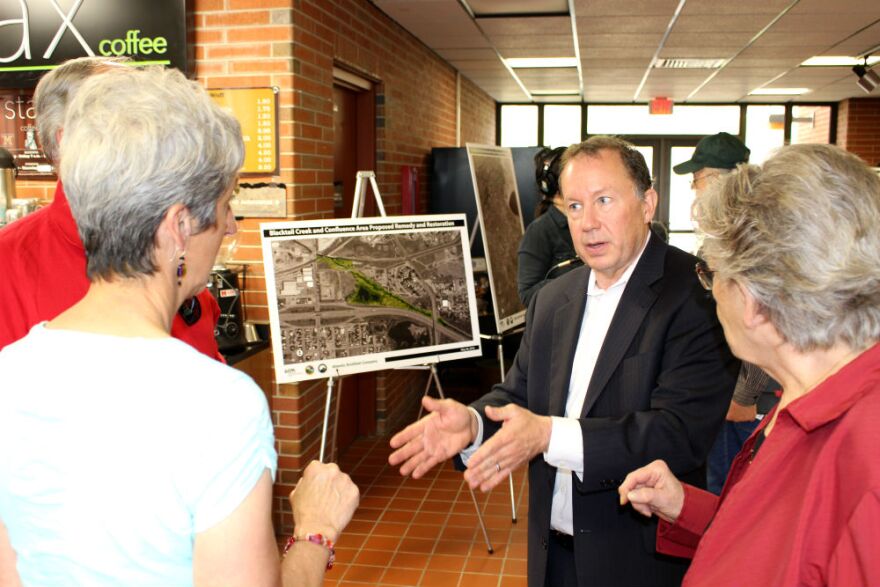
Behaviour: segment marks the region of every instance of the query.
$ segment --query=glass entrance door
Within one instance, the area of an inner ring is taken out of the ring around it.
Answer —
[[[689,252],[695,252],[698,247],[691,217],[691,207],[693,203],[694,194],[690,187],[691,175],[676,175],[673,171],[674,166],[690,158],[697,143],[701,137],[697,136],[689,137],[674,136],[648,137],[630,136],[625,138],[634,145],[645,157],[648,167],[651,171],[654,187],[659,197],[658,205],[654,220],[667,233],[670,244]]]

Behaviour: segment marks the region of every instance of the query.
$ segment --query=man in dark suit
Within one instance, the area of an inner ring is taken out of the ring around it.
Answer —
[[[423,400],[430,414],[393,437],[390,464],[402,464],[400,472],[418,477],[438,463],[457,454],[466,465],[465,480],[485,491],[505,480],[511,469],[529,463],[528,587],[679,585],[687,563],[655,553],[655,527],[619,505],[616,489],[630,469],[662,457],[678,475],[705,486],[704,460],[722,421],[733,390],[739,364],[728,351],[712,300],[704,294],[694,270],[697,258],[665,244],[648,229],[657,201],[643,157],[625,141],[607,137],[595,137],[569,148],[564,156],[561,184],[572,240],[585,266],[551,282],[536,295],[529,308],[521,347],[504,381],[469,408],[452,400]]]

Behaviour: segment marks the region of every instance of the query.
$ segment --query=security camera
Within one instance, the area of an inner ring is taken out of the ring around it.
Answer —
[[[870,69],[868,69],[863,65],[857,65],[852,68],[853,71],[858,77],[857,83],[861,89],[867,93],[871,93],[880,83],[880,75],[876,72]]]

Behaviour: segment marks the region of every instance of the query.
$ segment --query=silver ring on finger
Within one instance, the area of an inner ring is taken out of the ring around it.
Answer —
[[[501,472],[501,468],[499,463],[497,462],[496,461],[495,466],[496,472],[499,473]]]

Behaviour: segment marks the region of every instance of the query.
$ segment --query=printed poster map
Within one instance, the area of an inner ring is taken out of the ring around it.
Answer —
[[[261,230],[277,381],[285,383],[480,355],[479,332],[471,266],[464,215],[363,218],[261,224]]]

